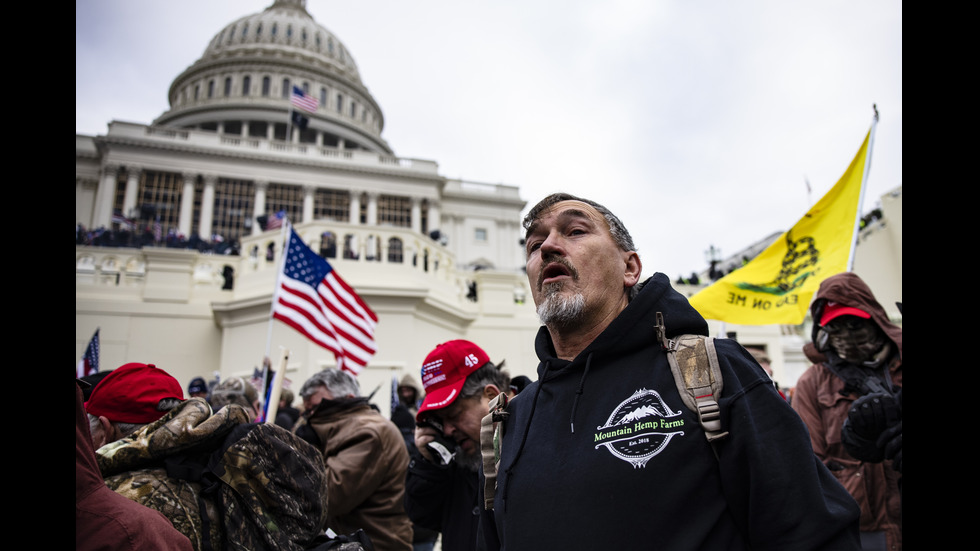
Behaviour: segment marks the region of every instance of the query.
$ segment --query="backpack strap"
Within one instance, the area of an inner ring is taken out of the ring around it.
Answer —
[[[481,449],[485,479],[484,494],[486,510],[492,510],[496,488],[496,477],[501,455],[501,429],[500,422],[506,419],[509,414],[506,410],[508,402],[508,395],[501,391],[488,405],[489,413],[481,420]]]
[[[667,339],[662,313],[657,312],[657,336],[666,352],[673,376],[682,399],[687,407],[696,414],[707,439],[711,443],[717,457],[716,441],[728,435],[728,431],[722,431],[720,408],[718,403],[723,387],[723,381],[713,337],[686,334]]]

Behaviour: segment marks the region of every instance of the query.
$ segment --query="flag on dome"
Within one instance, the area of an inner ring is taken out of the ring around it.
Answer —
[[[333,352],[340,368],[357,376],[376,351],[374,333],[378,318],[370,308],[340,276],[327,261],[316,254],[302,241],[291,227],[273,300],[273,317],[292,327],[317,344]]]
[[[79,361],[76,368],[76,378],[84,377],[99,372],[100,346],[99,329],[97,329],[90,340],[82,357]]]
[[[705,318],[743,325],[796,324],[803,323],[813,295],[823,280],[833,275],[849,270],[855,239],[862,190],[874,127],[872,126],[857,154],[839,181],[790,229],[750,262],[690,297],[690,304]]]
[[[314,113],[318,106],[318,102],[317,98],[305,93],[302,89],[297,86],[293,86],[291,98],[291,102],[294,106],[309,112]]]

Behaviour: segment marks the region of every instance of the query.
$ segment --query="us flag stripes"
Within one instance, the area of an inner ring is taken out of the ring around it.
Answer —
[[[378,319],[376,315],[348,284],[340,277],[328,262],[313,252],[299,237],[291,227],[273,301],[273,317],[292,327],[317,344],[333,352],[340,368],[357,375],[376,352],[374,332]]]
[[[292,105],[311,113],[315,113],[319,102],[315,97],[305,93],[303,90],[296,86],[293,86],[291,101]]]
[[[90,340],[84,354],[77,364],[76,369],[76,377],[79,378],[99,372],[100,346],[99,329],[97,329]]]

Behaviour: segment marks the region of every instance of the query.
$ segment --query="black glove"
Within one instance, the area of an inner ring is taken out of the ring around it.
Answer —
[[[901,420],[901,412],[900,407],[894,396],[888,393],[880,392],[865,395],[855,400],[848,412],[848,420],[851,430],[859,437],[870,440],[877,440],[881,434]]]
[[[892,461],[893,468],[901,474],[902,472],[902,422],[901,420],[895,425],[883,432],[876,442],[877,446],[883,450],[884,458]]]

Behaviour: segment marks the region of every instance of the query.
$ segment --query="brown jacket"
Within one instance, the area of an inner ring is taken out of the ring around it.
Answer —
[[[859,504],[861,508],[860,531],[885,531],[890,549],[899,551],[902,547],[902,503],[898,481],[901,475],[893,469],[889,461],[878,463],[866,463],[853,458],[846,451],[841,440],[841,428],[852,402],[859,397],[855,392],[845,396],[840,393],[846,383],[826,366],[827,357],[818,351],[811,341],[803,349],[813,364],[798,380],[792,404],[807,426],[815,453],[829,468]],[[896,389],[902,386],[902,329],[889,321],[886,313],[864,282],[853,273],[833,275],[822,283],[811,308],[814,319],[818,320],[823,305],[829,300],[856,307],[870,313],[873,319],[891,340],[895,350],[886,365],[892,386]]]
[[[348,400],[323,400],[311,415],[300,420],[294,432],[301,432],[304,424],[311,426],[320,441],[328,476],[328,527],[341,536],[363,529],[378,551],[412,550],[412,526],[404,507],[405,483],[409,457],[402,435],[395,425],[369,406],[364,399]]]

